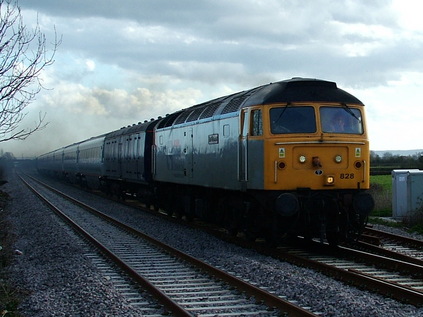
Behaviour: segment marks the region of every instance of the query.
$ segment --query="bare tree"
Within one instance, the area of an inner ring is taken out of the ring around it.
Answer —
[[[47,123],[44,122],[45,114],[39,114],[38,120],[32,128],[20,128],[19,125],[26,115],[25,110],[43,88],[40,77],[41,71],[54,63],[54,56],[57,48],[60,43],[55,35],[55,40],[50,51],[46,49],[46,37],[41,31],[38,22],[34,29],[29,29],[25,26],[19,5],[17,0],[0,0],[0,120],[0,142],[16,139],[21,140],[25,139],[34,132],[45,127]]]

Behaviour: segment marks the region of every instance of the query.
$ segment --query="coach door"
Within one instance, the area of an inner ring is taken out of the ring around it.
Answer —
[[[117,163],[117,173],[119,178],[122,178],[123,172],[123,150],[124,152],[123,143],[123,138],[124,137],[120,136],[118,138],[118,144]]]
[[[138,180],[140,179],[141,171],[142,169],[140,165],[141,163],[140,141],[140,134],[138,133],[137,132],[134,136],[133,151],[134,171],[135,175],[134,174],[134,178]]]
[[[240,182],[244,182],[248,181],[248,143],[249,121],[249,114],[247,109],[242,109],[240,115],[240,133],[238,143],[238,179]]]
[[[183,146],[184,146],[183,150],[185,158],[184,171],[184,176],[191,177],[189,178],[193,177],[193,130],[192,128],[188,128],[184,133],[184,142]]]

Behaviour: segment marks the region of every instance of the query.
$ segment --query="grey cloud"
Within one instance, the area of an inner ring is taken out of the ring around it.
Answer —
[[[189,78],[196,78],[201,81],[210,82],[213,75],[215,83],[224,78],[235,81],[252,74],[266,77],[273,71],[296,74],[321,74],[334,79],[345,77],[350,68],[349,80],[350,84],[359,84],[364,81],[371,85],[383,78],[388,79],[397,66],[412,67],[419,55],[409,54],[401,48],[413,45],[409,43],[383,43],[384,48],[375,51],[364,57],[351,58],[342,53],[340,45],[347,43],[360,45],[378,40],[359,33],[341,34],[332,21],[340,21],[345,24],[368,23],[389,28],[396,25],[393,15],[384,1],[294,1],[290,0],[261,2],[245,1],[178,1],[168,0],[148,1],[128,0],[120,2],[99,0],[95,1],[69,0],[65,1],[45,0],[20,0],[23,8],[29,8],[52,15],[62,16],[71,27],[65,30],[63,45],[66,49],[75,50],[86,56],[94,56],[106,64],[116,64],[123,69]],[[132,25],[137,28],[137,34],[125,34],[125,28]],[[168,63],[185,64],[189,67],[182,72]],[[233,69],[243,69],[227,77],[226,65]],[[370,75],[358,78],[353,74],[364,70]],[[154,27],[160,27],[160,32],[154,33]],[[199,69],[191,68],[190,65],[199,65]]]

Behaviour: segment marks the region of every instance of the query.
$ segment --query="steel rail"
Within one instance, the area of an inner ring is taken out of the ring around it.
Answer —
[[[340,254],[348,258],[361,262],[370,263],[375,265],[379,267],[385,268],[391,270],[395,270],[402,273],[407,273],[420,278],[423,278],[423,267],[422,263],[409,263],[408,258],[398,259],[392,258],[388,256],[379,255],[345,247],[339,247]]]
[[[390,258],[409,263],[412,263],[420,266],[423,267],[423,260],[418,258],[409,256],[405,254],[400,253],[390,250],[384,248],[373,244],[361,241],[356,241],[353,247],[357,247],[362,250],[364,250]],[[423,274],[423,272],[416,272],[419,273]]]
[[[360,288],[364,288],[375,291],[381,294],[395,299],[400,301],[418,306],[423,306],[423,293],[407,287],[402,286],[398,284],[368,275],[364,274],[353,269],[343,269],[302,256],[279,249],[271,250],[266,247],[259,247],[260,251],[264,253],[296,265],[307,267],[321,272],[338,280],[342,281]],[[423,270],[423,268],[416,265],[410,264],[411,265],[403,264],[408,268],[413,267],[417,269]],[[371,257],[371,254],[360,253],[365,258]],[[400,261],[393,260],[390,263],[398,262],[395,264],[401,266]],[[341,254],[347,252],[341,250]],[[355,253],[357,257],[359,253]],[[382,257],[378,257],[380,260]]]
[[[81,227],[59,209],[51,203],[39,192],[25,180],[19,176],[26,186],[35,194],[52,210],[78,233],[93,245],[103,254],[109,258],[133,279],[147,289],[152,294],[168,309],[177,316],[186,317],[190,317],[194,316],[171,299],[164,293],[136,272],[105,246],[84,229]]]
[[[165,251],[178,257],[200,268],[204,271],[227,283],[265,303],[268,307],[273,307],[292,316],[316,317],[316,315],[309,311],[256,286],[246,282],[239,278],[225,272],[187,254],[149,236],[103,213],[92,207],[87,205],[44,183],[39,181],[29,175],[28,177],[39,183],[55,193],[106,220],[139,237],[146,240]],[[177,314],[183,308],[168,298],[164,302],[171,301],[164,305],[170,309],[175,309]],[[139,275],[124,263],[122,269],[129,269],[129,274]],[[143,286],[145,281],[148,288],[156,288],[150,282],[142,278]],[[157,296],[167,296],[159,290]],[[184,312],[181,311],[179,316],[192,316],[191,314],[187,315],[183,315]],[[117,257],[113,255],[113,258]]]
[[[423,248],[423,241],[404,236],[386,232],[372,228],[366,227],[364,231],[365,234],[369,236],[378,238],[379,239],[383,238],[386,239],[391,239],[395,241],[398,241],[405,244],[414,246],[415,247]]]

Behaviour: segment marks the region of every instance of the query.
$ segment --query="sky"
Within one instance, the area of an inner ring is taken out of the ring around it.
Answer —
[[[41,114],[46,114],[47,127],[23,141],[0,142],[0,150],[13,153],[17,157],[33,157],[66,145],[166,114],[212,99],[268,83],[296,77],[318,78],[337,82],[338,87],[358,97],[365,104],[371,151],[423,149],[423,20],[421,16],[423,4],[420,0],[223,0],[59,0],[18,0],[24,22],[29,27],[35,27],[37,22],[47,39],[47,48],[52,48],[55,30],[62,41],[56,52],[54,64],[44,69],[41,75],[44,88],[28,108],[21,127],[32,127]]]

